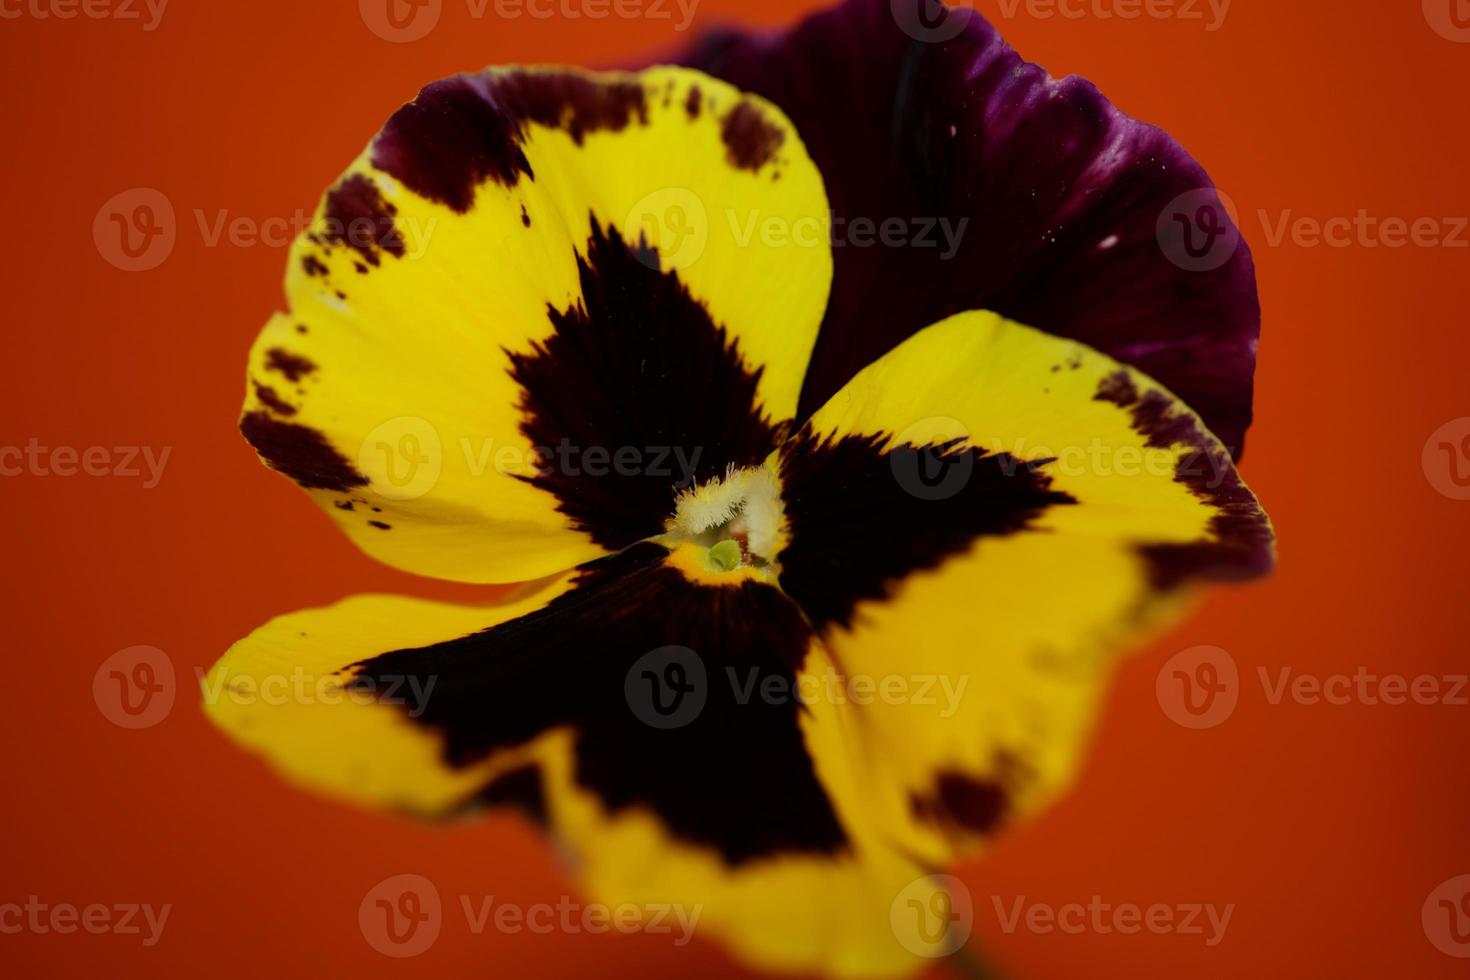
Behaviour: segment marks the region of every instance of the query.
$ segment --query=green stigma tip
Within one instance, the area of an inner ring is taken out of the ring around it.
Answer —
[[[712,546],[709,550],[709,558],[712,565],[719,570],[725,572],[732,571],[741,565],[742,551],[739,542],[732,539],[726,539]]]

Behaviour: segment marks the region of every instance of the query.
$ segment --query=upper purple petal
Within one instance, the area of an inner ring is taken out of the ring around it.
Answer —
[[[803,393],[802,414],[815,410],[858,370],[921,328],[962,310],[982,309],[1083,342],[1149,374],[1185,400],[1237,457],[1249,425],[1260,314],[1251,255],[1205,171],[1167,133],[1118,112],[1085,78],[1052,79],[1041,67],[1023,61],[974,10],[942,8],[935,0],[852,0],[773,38],[724,31],[704,38],[680,60],[774,101],[791,117],[823,175],[833,209],[835,273],[831,300]],[[853,222],[901,219],[906,230],[889,243],[859,244]]]

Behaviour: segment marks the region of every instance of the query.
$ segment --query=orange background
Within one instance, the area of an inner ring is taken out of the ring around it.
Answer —
[[[0,935],[0,960],[10,976],[53,968],[115,976],[397,976],[742,975],[741,968],[706,940],[678,950],[665,937],[469,933],[455,896],[552,903],[571,887],[536,836],[512,816],[465,828],[425,827],[335,804],[289,787],[206,725],[192,692],[193,673],[270,616],[368,590],[451,596],[476,594],[400,575],[360,555],[294,487],[262,468],[234,430],[248,343],[281,298],[284,248],[206,245],[194,212],[260,220],[306,211],[392,110],[430,79],[495,62],[624,63],[686,42],[666,21],[471,20],[461,0],[448,0],[440,27],[421,42],[392,46],[367,31],[352,0],[173,0],[156,32],[115,20],[0,20],[4,197],[3,445],[173,447],[161,485],[120,478],[3,477],[6,685],[1,901],[173,903],[161,943],[145,950],[136,936]],[[1426,940],[1419,909],[1432,888],[1470,869],[1466,707],[1268,704],[1255,671],[1449,673],[1467,670],[1464,560],[1470,506],[1435,492],[1420,462],[1431,431],[1470,412],[1464,308],[1470,249],[1271,246],[1259,216],[1440,218],[1468,215],[1470,47],[1437,36],[1413,0],[1238,0],[1216,33],[1198,21],[1005,18],[990,0],[981,6],[1022,53],[1058,74],[1085,73],[1127,112],[1164,126],[1198,156],[1236,203],[1257,258],[1265,319],[1255,428],[1243,469],[1281,531],[1281,570],[1264,585],[1212,593],[1201,612],[1122,668],[1081,786],[1059,806],[960,873],[976,897],[978,941],[1017,977],[1463,976],[1470,963],[1441,954]],[[1003,933],[988,896],[1037,902],[1236,903],[1224,943],[1209,949],[1198,936]],[[369,949],[357,927],[358,901],[381,878],[406,871],[429,876],[445,897],[449,920],[437,945],[416,960],[390,960]],[[1200,643],[1222,646],[1239,663],[1244,687],[1236,714],[1219,728],[1191,732],[1168,721],[1155,698],[1155,676],[1171,654]],[[113,726],[93,704],[92,676],[106,656],[137,643],[165,649],[179,671],[180,699],[161,725],[137,732]],[[92,242],[93,215],[114,193],[140,186],[160,189],[178,212],[178,246],[161,268],[131,275],[106,264]],[[697,22],[787,23],[798,14],[790,0],[703,0]]]

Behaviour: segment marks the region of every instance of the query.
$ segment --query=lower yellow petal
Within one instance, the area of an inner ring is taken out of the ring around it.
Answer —
[[[842,812],[864,811],[884,826],[896,846],[935,865],[972,850],[1064,791],[1081,762],[1099,702],[1117,656],[1184,603],[1180,587],[1198,580],[1251,578],[1271,566],[1271,527],[1222,448],[1188,409],[1157,384],[1094,351],[982,312],[932,325],[863,371],[821,409],[781,456],[791,543],[780,557],[782,587],[812,614],[835,663],[837,697],[813,705],[810,725],[833,732],[856,774]]]

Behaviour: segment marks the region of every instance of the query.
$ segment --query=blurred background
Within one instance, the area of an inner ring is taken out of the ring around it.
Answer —
[[[196,672],[269,617],[368,590],[454,598],[485,594],[399,574],[362,556],[292,485],[265,470],[235,431],[247,348],[281,296],[288,233],[394,109],[431,79],[497,62],[632,65],[677,50],[713,24],[787,25],[818,4],[794,0],[648,0],[625,18],[593,0],[549,0],[538,8],[442,0],[410,28],[388,26],[369,0],[0,0],[3,335],[0,446],[37,449],[0,479],[6,662],[0,904],[139,906],[136,931],[40,931],[0,917],[0,958],[8,975],[419,976],[746,976],[744,969],[703,938],[679,948],[666,936],[472,931],[459,900],[554,904],[575,891],[547,846],[515,816],[462,827],[426,827],[333,803],[290,787],[213,730],[197,708]],[[1264,318],[1255,424],[1242,470],[1278,525],[1281,568],[1266,584],[1210,593],[1198,612],[1120,670],[1080,785],[1060,805],[957,873],[974,899],[973,941],[1012,977],[1465,976],[1470,969],[1469,702],[1465,563],[1470,539],[1470,339],[1464,304],[1470,273],[1470,134],[1463,102],[1470,78],[1470,12],[1461,0],[1152,0],[976,0],[1014,47],[1055,74],[1085,74],[1124,110],[1175,134],[1233,199],[1257,262]],[[411,960],[381,956],[359,927],[358,907],[379,883],[401,873],[427,877],[445,900],[445,924],[433,946]],[[1013,922],[1022,907],[1206,905],[1233,910],[1222,933],[1050,929]],[[1158,683],[1175,656],[1203,645],[1218,648],[1235,669],[1231,708],[1202,728],[1181,724]],[[153,678],[168,695],[129,715],[100,683],[108,658],[141,645],[163,651]],[[106,243],[111,216],[162,200],[172,214],[167,254],[129,255]],[[1386,698],[1388,676],[1435,681],[1434,698]],[[150,932],[143,905],[169,917]]]

